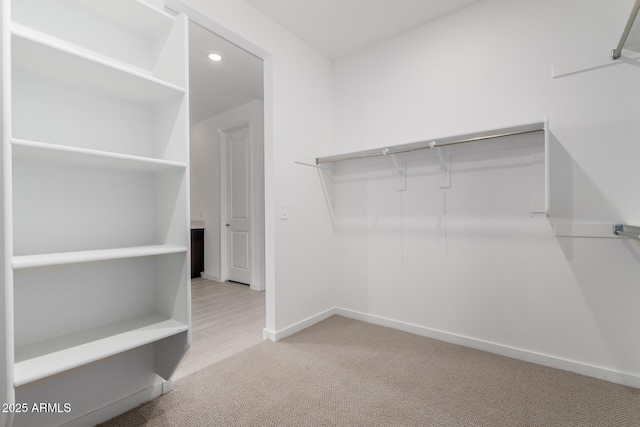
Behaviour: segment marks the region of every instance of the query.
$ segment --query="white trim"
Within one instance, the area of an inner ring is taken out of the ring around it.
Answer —
[[[188,5],[182,0],[165,0],[165,7],[174,12],[186,14],[191,20],[211,31],[255,56],[263,60],[271,57],[271,54],[259,46],[240,36],[229,29]]]
[[[163,395],[173,391],[173,381],[174,380],[170,379],[162,382],[162,393]]]
[[[640,376],[634,374],[615,371],[606,368],[590,365],[580,362],[503,345],[496,343],[425,327],[410,323],[390,319],[343,308],[335,307],[334,313],[345,317],[395,329],[438,340],[484,351],[545,366],[575,373],[635,388],[640,388]]]
[[[210,275],[205,272],[201,272],[201,278],[208,280],[219,282],[223,282],[219,276]]]
[[[274,146],[273,123],[274,94],[273,81],[273,58],[271,54],[259,46],[237,34],[200,12],[185,4],[183,0],[165,0],[165,7],[175,12],[187,14],[190,20],[213,32],[255,56],[263,60],[263,84],[264,92],[263,109],[264,132],[263,137],[264,149],[264,180],[263,184],[264,194],[264,281],[262,286],[270,291],[266,296],[266,326],[275,325],[275,225],[276,224],[274,202],[275,198],[273,180],[274,182],[273,154]]]
[[[65,427],[80,427],[93,426],[107,421],[156,398],[163,394],[163,382],[159,382],[152,386],[105,406],[74,419],[62,425]]]
[[[336,308],[333,308],[317,314],[283,329],[279,331],[272,331],[265,328],[263,331],[263,337],[271,341],[276,342],[281,340],[305,329],[311,326],[336,314]]]
[[[250,289],[256,291],[264,291],[265,289],[264,285],[257,284],[251,283],[250,285]]]
[[[13,258],[13,198],[12,147],[10,143],[12,135],[12,69],[11,64],[12,46],[10,33],[11,23],[11,2],[5,1],[0,4],[0,33],[2,37],[0,54],[2,58],[0,63],[1,83],[0,92],[2,107],[0,112],[2,115],[0,129],[2,133],[0,163],[0,175],[2,179],[0,186],[3,192],[0,216],[0,246],[0,254],[3,258],[0,262],[0,280],[4,283],[2,292],[5,294],[0,299],[3,308],[0,321],[0,326],[4,329],[0,333],[0,338],[4,347],[0,362],[2,372],[0,376],[4,381],[0,395],[5,403],[15,403],[14,372],[13,366],[15,362],[14,349],[15,345],[14,328],[14,311],[13,272],[11,267]],[[0,423],[11,425],[13,421],[13,414],[0,413]]]
[[[227,134],[222,130],[218,128],[219,140],[218,164],[219,170],[219,200],[220,236],[218,244],[219,262],[219,269],[220,283],[229,279],[228,274],[228,265],[229,245],[226,227],[228,212],[227,206],[228,202],[227,165]]]
[[[271,331],[266,328],[264,328],[263,331],[263,339],[273,341],[271,342],[275,342],[275,332]]]

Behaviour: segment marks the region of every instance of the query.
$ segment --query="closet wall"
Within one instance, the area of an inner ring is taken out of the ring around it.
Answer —
[[[637,243],[608,238],[555,236],[555,223],[586,224],[586,236],[618,222],[638,222],[640,199],[630,196],[630,184],[639,180],[636,162],[640,145],[634,143],[640,127],[634,108],[640,89],[638,68],[627,62],[609,66],[608,57],[625,23],[633,1],[577,0],[488,0],[393,38],[332,64],[265,16],[243,2],[190,0],[183,2],[216,22],[222,31],[230,31],[268,52],[265,64],[265,84],[267,328],[272,338],[290,333],[340,307],[339,312],[399,326],[507,354],[640,386],[640,344],[636,338],[640,315],[636,307],[640,253]],[[295,160],[536,122],[548,119],[550,217],[532,213],[533,188],[540,183],[531,177],[532,163],[527,146],[540,146],[540,137],[469,145],[451,154],[451,188],[442,190],[433,152],[409,163],[405,190],[400,192],[388,158],[384,163],[336,165],[334,180],[326,179],[335,215],[332,222],[317,169],[295,164]],[[279,220],[279,204],[289,202],[289,220]],[[576,72],[552,79],[553,69]]]
[[[441,189],[436,153],[413,157],[407,168],[406,191],[399,191],[389,158],[370,163],[346,162],[335,166],[333,188],[339,266],[336,270],[336,303],[341,313],[604,378],[640,386],[640,342],[637,338],[640,315],[636,302],[640,296],[640,246],[635,242],[608,238],[555,236],[555,224],[586,224],[586,236],[598,234],[599,224],[640,221],[640,198],[632,196],[634,183],[640,182],[637,101],[640,94],[640,69],[632,63],[610,64],[606,58],[618,40],[633,2],[598,0],[492,1],[482,2],[334,63],[335,143],[332,154],[459,134],[549,119],[550,216],[532,214],[532,165],[519,141],[506,139],[458,146],[451,154],[451,188]],[[577,72],[552,78],[553,69]]]

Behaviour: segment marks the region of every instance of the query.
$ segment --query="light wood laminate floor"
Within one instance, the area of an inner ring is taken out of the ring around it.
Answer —
[[[242,351],[263,341],[263,330],[265,326],[265,293],[251,290],[249,286],[228,282],[223,283],[201,279],[192,279],[191,291],[192,295],[192,345],[185,358],[172,378],[176,380]]]

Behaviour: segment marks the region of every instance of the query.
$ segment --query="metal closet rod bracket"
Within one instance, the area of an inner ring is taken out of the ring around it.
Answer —
[[[613,232],[615,235],[627,237],[635,239],[640,240],[640,227],[627,225],[618,223],[613,226]]]
[[[636,18],[640,9],[640,0],[635,0],[634,4],[626,25],[623,31],[622,35],[616,48],[611,51],[611,56],[612,60],[617,60],[621,56],[623,47],[626,42],[630,32],[634,24]]]
[[[389,155],[393,161],[395,169],[395,173],[399,180],[397,190],[400,191],[406,191],[406,170],[404,161],[399,162],[395,154],[390,152],[389,148],[384,148],[382,151],[382,155],[385,156]]]
[[[444,148],[438,144],[438,142],[434,140],[429,143],[429,148],[435,149],[439,160],[440,165],[440,169],[441,175],[439,188],[443,189],[451,187],[450,173],[448,165],[448,157],[445,151],[444,155],[443,152]]]
[[[446,172],[447,168],[446,162],[442,153],[441,148],[438,144],[436,140],[430,142],[429,146],[432,150],[433,149],[435,148],[440,162],[441,170],[444,172],[442,173]]]

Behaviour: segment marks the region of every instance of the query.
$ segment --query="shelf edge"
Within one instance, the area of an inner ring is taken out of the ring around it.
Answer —
[[[21,38],[46,47],[104,67],[148,82],[174,91],[178,94],[186,94],[185,88],[155,77],[151,72],[141,68],[133,67],[117,60],[52,36],[41,32],[19,23],[11,22],[11,35],[16,36]]]
[[[11,138],[12,145],[16,147],[21,147],[59,153],[66,153],[70,155],[80,155],[89,157],[119,160],[129,162],[133,164],[136,163],[161,167],[165,168],[186,169],[186,163],[133,155],[124,154],[76,147],[53,144],[16,138]]]
[[[443,146],[454,140],[472,138],[482,138],[494,134],[506,134],[501,136],[509,136],[508,133],[522,133],[542,131],[546,130],[546,121],[534,121],[510,126],[478,131],[457,135],[445,136],[407,143],[389,145],[385,147],[367,149],[318,157],[317,156],[315,164],[330,162],[339,161],[352,157],[378,155],[382,153],[386,150],[405,149],[418,149],[429,148],[430,141],[437,141],[439,145]]]
[[[154,246],[146,246],[126,248],[84,251],[56,253],[33,255],[14,256],[12,266],[14,270],[41,267],[70,264],[121,259],[170,254],[187,252],[187,247],[172,245],[158,245]]]
[[[161,340],[186,331],[190,328],[185,324],[172,319],[150,323],[145,326],[118,333],[108,337],[63,349],[16,363],[14,368],[15,374],[14,385],[17,387],[49,377],[93,362]],[[130,341],[124,345],[109,345],[109,341]],[[71,357],[69,353],[82,353],[85,357],[80,359]],[[42,365],[47,364],[47,369],[38,369],[35,365]],[[55,358],[63,359],[65,361],[51,364]],[[153,333],[154,328],[163,330]],[[135,335],[143,335],[137,339]],[[92,354],[91,347],[95,348]],[[22,371],[29,371],[28,373]]]

